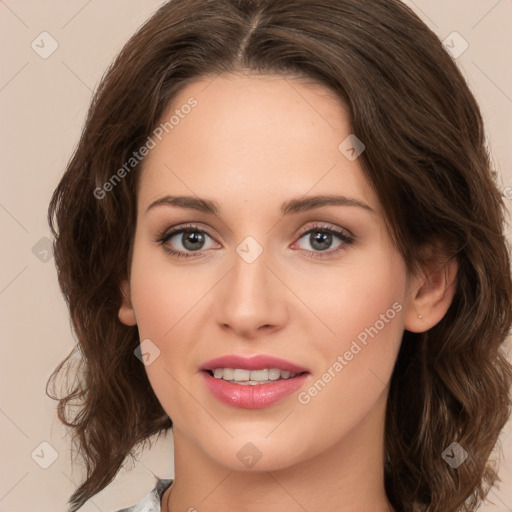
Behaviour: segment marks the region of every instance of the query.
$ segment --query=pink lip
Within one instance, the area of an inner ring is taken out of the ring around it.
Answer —
[[[235,355],[227,355],[206,362],[199,368],[202,370],[213,370],[216,368],[220,368],[247,369],[252,370],[276,368],[294,373],[298,373],[309,372],[308,368],[304,368],[283,359],[265,355],[257,355],[250,357],[246,357]]]
[[[264,408],[271,405],[296,391],[303,385],[304,381],[310,377],[310,373],[305,373],[289,379],[283,379],[275,381],[271,383],[258,385],[246,385],[236,384],[211,376],[208,372],[204,371],[201,373],[210,392],[220,401],[228,405],[241,408],[252,409]]]
[[[226,404],[235,407],[250,409],[264,408],[273,404],[296,391],[303,385],[304,381],[311,376],[307,369],[285,360],[271,356],[257,355],[249,358],[235,355],[228,355],[211,360],[203,364],[200,369],[206,385],[209,390],[217,399]],[[295,378],[277,380],[270,383],[258,385],[247,385],[237,384],[213,377],[207,370],[212,371],[216,368],[238,368],[251,370],[276,368],[298,374]]]

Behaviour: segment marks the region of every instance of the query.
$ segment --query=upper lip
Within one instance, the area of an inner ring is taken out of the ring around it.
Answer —
[[[286,360],[272,356],[260,354],[248,357],[233,354],[219,357],[206,362],[199,368],[202,370],[213,370],[218,368],[246,369],[250,370],[267,369],[275,368],[298,374],[310,371],[305,368]]]

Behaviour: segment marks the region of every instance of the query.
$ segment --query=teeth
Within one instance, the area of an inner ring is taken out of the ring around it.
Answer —
[[[249,370],[239,369],[234,369],[233,380],[236,381],[247,381],[251,380],[251,373]]]
[[[215,378],[223,378],[223,377],[225,374],[224,369],[220,368],[216,368],[213,373]],[[226,380],[228,380],[226,375],[225,381]]]
[[[222,379],[228,381],[232,381],[244,385],[250,385],[265,384],[280,379],[287,379],[295,377],[297,375],[289,371],[281,370],[276,368],[252,370],[243,369],[221,368],[217,368],[213,370],[213,376],[218,379]]]
[[[261,370],[252,370],[250,373],[250,379],[247,380],[258,381],[262,381],[269,380],[269,370],[265,369]]]
[[[270,381],[278,380],[280,376],[280,370],[278,369],[270,369],[268,373],[268,377]]]
[[[226,380],[233,380],[234,376],[234,370],[232,369],[226,368],[225,370],[221,369],[219,370],[223,373],[217,378],[223,378]]]

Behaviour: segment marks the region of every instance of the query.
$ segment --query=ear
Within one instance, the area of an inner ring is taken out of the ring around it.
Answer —
[[[432,247],[423,252],[426,256],[420,270],[419,274],[410,277],[408,287],[409,299],[406,304],[404,316],[404,326],[406,330],[417,333],[425,332],[440,322],[448,310],[452,302],[456,289],[456,280],[458,268],[456,257],[447,258],[441,263],[438,255],[433,253],[434,249]]]
[[[124,324],[130,326],[136,325],[136,321],[135,314],[131,300],[131,295],[130,286],[128,280],[123,280],[120,286],[122,295],[123,296],[122,303],[119,309],[118,316],[119,320]]]

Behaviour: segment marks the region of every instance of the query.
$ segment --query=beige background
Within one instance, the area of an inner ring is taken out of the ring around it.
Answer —
[[[136,29],[162,3],[156,0],[58,0],[46,1],[0,0],[0,33],[2,53],[0,84],[0,100],[2,133],[0,153],[1,163],[0,220],[4,245],[0,268],[0,307],[2,318],[2,338],[0,416],[0,512],[54,512],[66,510],[66,501],[80,479],[80,468],[71,469],[69,440],[55,413],[55,402],[45,396],[45,384],[51,372],[72,347],[67,311],[58,288],[52,254],[46,252],[49,232],[45,215],[49,199],[78,140],[92,92],[110,61]],[[442,40],[456,30],[470,46],[456,59],[483,109],[494,160],[502,188],[512,208],[511,136],[512,116],[512,38],[510,24],[512,17],[512,0],[406,0]],[[122,470],[112,484],[85,505],[82,512],[108,512],[134,503],[153,487],[153,472],[163,478],[173,476],[171,438],[160,441],[142,455],[141,461]],[[496,503],[481,508],[485,512],[512,511],[512,429],[510,422],[501,435],[505,457],[501,468],[502,488],[493,490],[490,497]],[[30,46],[35,39],[39,53],[52,48],[49,36],[38,37],[44,30],[58,43],[58,49],[45,60]],[[51,462],[52,449],[59,456],[46,470],[39,465]],[[40,42],[45,37],[44,50]]]

